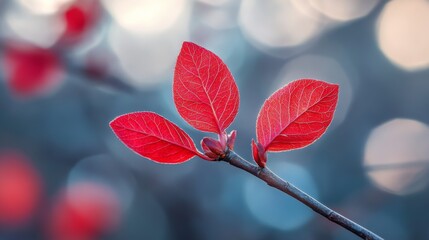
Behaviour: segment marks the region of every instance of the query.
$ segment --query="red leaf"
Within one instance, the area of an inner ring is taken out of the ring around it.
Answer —
[[[159,163],[169,163],[169,164],[185,162],[196,155],[201,156],[189,135],[180,128],[165,118],[153,112],[136,112],[119,116],[110,123],[111,128],[123,143],[140,155]]]
[[[233,77],[227,67],[217,55],[193,43],[188,42],[184,42],[176,64],[174,76],[173,89],[174,101],[179,113],[187,122],[198,130],[221,134],[232,123],[238,111],[239,101],[239,93]]]
[[[302,79],[290,83],[277,91],[266,100],[259,113],[257,120],[257,139],[262,145],[265,151],[272,151],[274,152],[290,150],[304,147],[312,143],[320,137],[326,130],[332,120],[338,99],[338,85],[327,83],[322,81],[307,79]]]

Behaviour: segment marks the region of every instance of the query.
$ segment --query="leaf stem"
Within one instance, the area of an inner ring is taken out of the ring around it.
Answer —
[[[233,151],[231,151],[225,156],[226,157],[218,160],[227,162],[234,166],[243,170],[257,177],[265,182],[270,186],[279,190],[287,194],[301,202],[316,212],[333,222],[341,226],[360,237],[363,239],[372,240],[381,240],[384,239],[374,233],[336,212],[318,201],[292,184],[284,180],[267,168],[261,168],[245,160]]]

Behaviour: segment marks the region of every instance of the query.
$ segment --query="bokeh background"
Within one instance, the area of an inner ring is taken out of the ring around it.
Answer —
[[[240,90],[241,102],[238,116],[230,128],[239,130],[235,149],[244,157],[251,161],[250,140],[255,137],[256,116],[265,98],[278,88],[295,79],[310,77],[340,84],[340,99],[334,121],[322,138],[305,149],[270,155],[269,167],[281,176],[341,213],[388,239],[429,239],[428,183],[429,147],[429,1],[425,0],[188,0],[0,0],[0,239],[96,240],[101,239],[357,239],[354,235],[331,223],[289,197],[270,188],[250,175],[223,163],[211,163],[196,158],[181,165],[159,165],[138,156],[124,146],[109,129],[108,123],[117,115],[133,111],[156,111],[184,128],[198,144],[204,134],[196,131],[180,118],[174,106],[171,87],[175,61],[183,41],[193,41],[213,51],[223,59],[233,74]]]

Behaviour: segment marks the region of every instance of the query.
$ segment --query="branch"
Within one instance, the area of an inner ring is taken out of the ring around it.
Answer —
[[[114,75],[109,72],[108,66],[100,66],[100,69],[92,69],[88,66],[85,66],[86,63],[81,63],[77,60],[73,60],[69,55],[72,50],[65,48],[62,46],[54,46],[50,48],[50,49],[58,58],[66,74],[77,79],[82,79],[89,82],[110,87],[120,91],[129,92],[134,92],[133,87],[127,83],[121,78]],[[4,54],[3,52],[8,42],[16,42],[16,41],[4,39],[5,38],[0,37],[0,55]],[[33,44],[29,43],[22,42],[23,45],[34,46]],[[2,5],[2,1],[0,0],[0,17],[1,15]],[[39,48],[41,47],[35,46]],[[105,69],[102,67],[106,67]]]
[[[218,160],[227,162],[236,167],[242,169],[264,181],[270,186],[279,190],[287,194],[296,199],[331,221],[341,226],[357,235],[363,239],[372,240],[382,240],[383,238],[345,217],[324,205],[309,195],[290,183],[284,180],[267,168],[261,168],[245,160],[231,150],[225,157]]]

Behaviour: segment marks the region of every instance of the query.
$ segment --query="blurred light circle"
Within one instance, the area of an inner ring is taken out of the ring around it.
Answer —
[[[296,9],[297,9],[304,14],[308,15],[307,16],[319,19],[323,17],[323,14],[312,6],[310,0],[291,0],[292,3]]]
[[[130,31],[148,33],[159,33],[171,28],[186,11],[188,1],[184,0],[103,0],[102,3],[117,22],[121,26]]]
[[[375,128],[371,133],[366,143],[364,154],[364,161],[363,163],[369,177],[378,188],[391,193],[401,195],[410,194],[419,191],[427,185],[427,172],[429,164],[429,127],[421,122],[409,119],[394,119],[383,124]]]
[[[237,2],[241,0],[196,0],[202,3],[214,6],[219,6],[231,3],[232,2]]]
[[[240,8],[240,1],[226,1],[221,4],[216,4],[216,1],[213,1],[213,4],[202,5],[198,7],[196,12],[197,16],[196,17],[201,20],[204,24],[214,29],[231,29],[237,26],[237,18],[238,12]]]
[[[37,14],[52,14],[57,12],[58,11],[64,6],[69,3],[73,1],[74,0],[17,0],[18,3],[30,11]]]
[[[379,2],[379,0],[345,0],[341,1],[333,0],[305,0],[309,1],[312,6],[326,16],[335,20],[342,21],[347,21],[356,19],[361,18],[365,16],[370,13]]]
[[[298,201],[275,189],[269,187],[263,182],[256,178],[249,178],[244,187],[244,195],[245,201],[251,213],[257,220],[266,225],[278,229],[288,231],[296,229],[310,221],[314,214],[310,209]],[[273,160],[272,168],[279,176],[300,188],[317,199],[318,195],[317,186],[307,170],[300,166],[284,162],[274,162]]]
[[[120,26],[113,24],[109,30],[108,40],[111,47],[119,62],[120,70],[126,75],[125,80],[130,84],[138,88],[143,88],[152,87],[167,79],[171,79],[174,67],[173,67],[180,50],[182,42],[188,38],[188,30],[187,21],[181,21],[173,28],[169,31],[157,34],[136,34],[128,31]]]
[[[336,111],[335,116],[331,125],[336,126],[343,122],[348,112],[348,110],[353,98],[353,90],[348,75],[340,64],[335,60],[328,57],[316,55],[302,55],[291,60],[283,67],[278,76],[272,91],[273,92],[290,82],[298,79],[307,78],[312,78],[325,81],[332,83],[336,83],[340,85],[340,89],[338,105]]]
[[[96,182],[81,182],[78,184],[72,185],[67,188],[66,194],[66,198],[71,207],[82,214],[88,215],[95,215],[94,218],[98,218],[98,221],[101,221],[103,226],[108,229],[113,227],[118,224],[120,214],[118,198],[119,196],[112,190],[110,186]]]
[[[317,35],[320,31],[321,24],[317,18],[304,13],[295,7],[295,4],[290,0],[271,0],[267,1],[251,0],[243,0],[241,6],[239,14],[239,23],[243,31],[249,38],[264,46],[269,48],[282,47],[290,47],[299,45],[306,42]]]
[[[235,26],[235,19],[232,13],[227,11],[223,9],[213,9],[202,14],[202,21],[208,26],[215,29],[222,29],[231,28]]]
[[[429,33],[428,29],[429,23],[429,1],[425,0],[394,0],[387,3],[384,8],[378,19],[377,34],[378,42],[379,46],[386,57],[395,64],[404,69],[411,71],[429,67]]]
[[[94,182],[108,185],[116,194],[121,204],[121,206],[124,211],[128,209],[132,203],[134,196],[135,187],[136,183],[134,178],[128,170],[117,161],[116,161],[107,155],[96,155],[81,160],[70,170],[68,178],[68,185],[73,186],[81,182]]]
[[[46,48],[50,47],[55,44],[65,30],[65,25],[60,16],[56,15],[36,15],[25,9],[16,6],[12,6],[5,14],[4,18],[7,25],[17,37],[28,42],[38,46]]]

